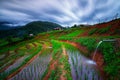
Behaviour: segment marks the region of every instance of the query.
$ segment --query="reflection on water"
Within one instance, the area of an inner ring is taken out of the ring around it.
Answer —
[[[79,51],[73,51],[75,52],[68,50],[67,52],[69,56],[69,62],[71,66],[71,72],[73,80],[102,80],[98,72],[96,67],[96,63],[89,59],[80,54]]]
[[[50,49],[47,53],[43,53],[43,56],[42,54],[38,57],[32,62],[17,74],[13,77],[9,80],[41,80],[42,76],[46,70],[48,65],[50,61],[50,55],[51,57]],[[47,48],[46,50],[48,50]]]

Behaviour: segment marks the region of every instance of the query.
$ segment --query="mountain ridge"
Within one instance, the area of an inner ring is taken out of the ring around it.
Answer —
[[[22,36],[26,35],[33,34],[35,35],[39,33],[48,31],[52,30],[57,27],[61,27],[62,29],[62,26],[56,23],[45,21],[35,21],[31,22],[27,24],[24,26],[19,27],[18,25],[18,27],[10,28],[7,26],[5,26],[7,27],[1,30],[0,28],[0,37],[3,38],[7,36],[11,36],[15,37]]]

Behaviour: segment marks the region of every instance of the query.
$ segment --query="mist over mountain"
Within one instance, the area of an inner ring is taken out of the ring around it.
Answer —
[[[0,23],[0,30],[6,30],[13,29],[15,27],[11,27],[10,24],[12,23],[3,21],[1,22]]]

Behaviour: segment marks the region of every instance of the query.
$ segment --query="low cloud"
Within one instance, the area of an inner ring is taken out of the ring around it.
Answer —
[[[97,20],[99,19],[103,20],[102,21],[107,18],[109,20],[117,13],[119,13],[120,16],[120,0],[115,1],[113,0],[1,0],[0,3],[0,21],[6,21],[15,23],[19,24],[21,23],[25,23],[25,24],[32,21],[42,20],[45,21],[52,21],[58,23],[62,25],[68,25],[70,26],[76,23],[77,24],[86,23],[93,24],[99,21]]]

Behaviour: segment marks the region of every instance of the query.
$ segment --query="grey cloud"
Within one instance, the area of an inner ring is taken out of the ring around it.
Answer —
[[[17,24],[23,23],[27,23],[36,20],[43,20],[56,22],[62,25],[72,25],[76,23],[76,24],[87,23],[96,23],[98,20],[98,18],[102,20],[104,18],[110,17],[109,18],[117,13],[120,15],[120,0],[115,1],[113,0],[1,0],[0,3],[0,21],[11,21],[19,23]]]

